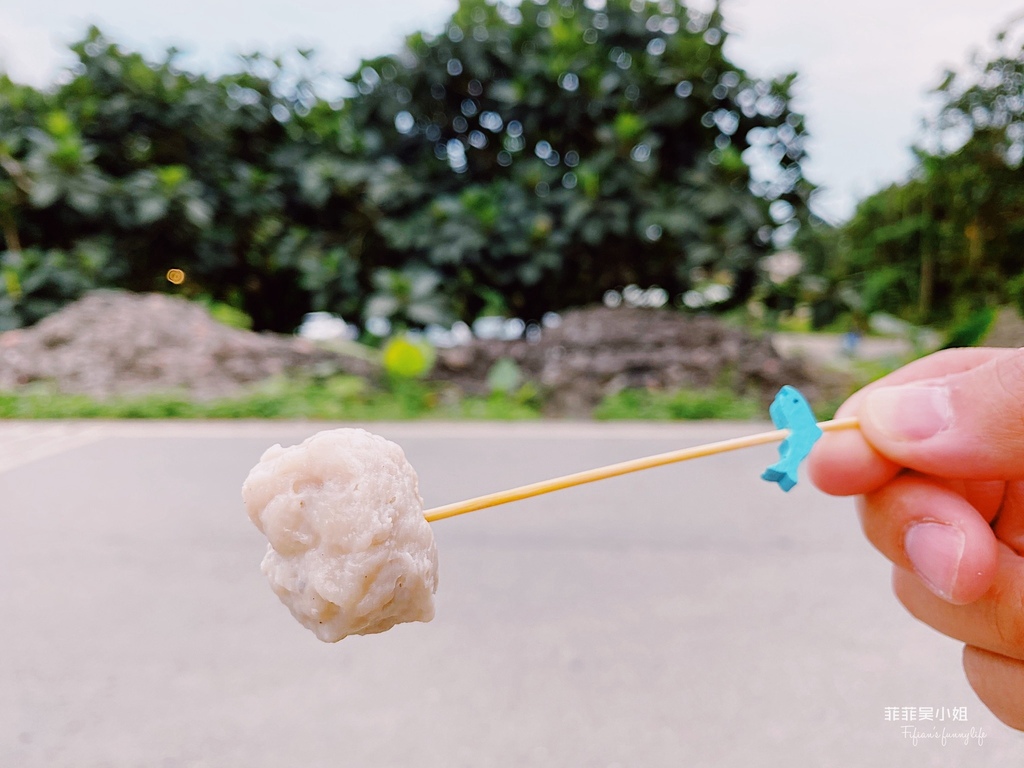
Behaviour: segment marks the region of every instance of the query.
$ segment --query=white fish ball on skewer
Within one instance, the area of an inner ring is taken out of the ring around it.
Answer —
[[[380,633],[401,622],[428,621],[434,617],[434,596],[437,586],[437,551],[430,525],[425,520],[416,475],[399,445],[360,429],[337,429],[317,433],[299,445],[286,448],[276,445],[267,450],[245,480],[241,494],[251,520],[268,537],[269,545],[261,567],[276,594],[299,621],[324,642],[335,642],[349,635]]]
[[[276,445],[266,451],[243,485],[243,499],[251,519],[270,541],[262,568],[275,592],[299,621],[328,643],[351,635],[383,632],[399,623],[432,620],[437,582],[437,551],[429,523],[458,515],[630,473],[773,442],[799,440],[804,448],[795,454],[782,450],[791,487],[799,464],[815,439],[825,431],[858,429],[860,423],[854,417],[815,423],[808,405],[803,423],[790,426],[786,418],[777,430],[677,450],[558,477],[449,504],[424,511],[415,473],[399,445],[360,429],[338,429],[318,433],[301,444],[286,449]],[[776,482],[776,473],[768,471],[762,476]],[[788,386],[779,395],[794,398]]]

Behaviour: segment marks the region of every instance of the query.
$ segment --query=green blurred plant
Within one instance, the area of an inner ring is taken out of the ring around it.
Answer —
[[[110,262],[109,248],[100,240],[81,240],[70,250],[29,248],[22,250],[10,250],[0,253],[0,331],[32,324],[77,298],[86,291],[104,284],[104,275],[108,273]]]
[[[253,324],[252,318],[242,310],[230,304],[213,300],[208,297],[201,297],[197,300],[207,309],[213,319],[222,324],[231,327],[251,331]]]
[[[382,269],[376,271],[373,276],[374,293],[370,296],[365,306],[364,313],[365,318],[382,318],[388,320],[393,327],[424,326],[432,324],[446,325],[451,323],[453,318],[448,306],[448,301],[441,291],[441,276],[430,268],[408,267],[402,270]]]
[[[265,382],[236,397],[194,402],[183,394],[169,393],[98,400],[86,396],[63,394],[47,386],[37,386],[17,393],[0,391],[0,418],[43,419],[79,418],[138,418],[225,419],[242,418],[343,420],[347,421],[413,419],[423,418],[512,420],[539,418],[539,405],[525,387],[517,396],[463,397],[441,397],[437,386],[410,379],[394,380],[386,389],[376,389],[359,377],[336,376],[327,378],[298,380],[282,378]]]
[[[374,244],[366,235],[364,197],[373,173],[359,157],[360,144],[345,141],[353,131],[330,105],[315,95],[311,81],[318,73],[307,54],[275,59],[259,55],[241,57],[241,71],[213,78],[181,71],[174,48],[156,62],[122,49],[93,27],[72,49],[78,60],[63,84],[50,92],[33,91],[0,76],[0,227],[9,251],[75,252],[83,241],[101,238],[109,254],[108,268],[95,283],[140,291],[179,290],[229,304],[250,315],[256,328],[291,331],[309,308],[355,311],[370,279],[358,275],[358,243]],[[170,268],[182,268],[189,278],[182,289],[173,288],[163,277]]]
[[[835,292],[844,287],[860,296],[864,314],[883,311],[916,323],[940,323],[956,327],[975,323],[987,307],[1021,302],[1021,255],[1024,251],[1024,43],[1024,18],[1019,18],[998,34],[989,55],[977,55],[961,72],[948,71],[934,93],[940,103],[935,117],[927,126],[922,145],[916,148],[917,165],[908,181],[888,187],[860,202],[851,220],[831,236],[828,259],[811,267],[811,271],[828,278]]]
[[[669,392],[652,391],[637,389],[627,389],[603,399],[595,409],[594,416],[599,419],[684,420],[719,419],[749,420],[766,417],[766,410],[756,399],[738,396],[728,389],[680,390]]]
[[[524,378],[521,369],[512,359],[503,357],[496,361],[487,373],[487,386],[492,393],[511,394],[516,392],[524,382]]]
[[[966,347],[979,345],[988,333],[996,319],[997,311],[992,307],[983,307],[970,315],[950,329],[942,348]]]

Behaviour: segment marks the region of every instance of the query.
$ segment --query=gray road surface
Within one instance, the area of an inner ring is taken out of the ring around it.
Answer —
[[[436,620],[324,646],[293,620],[257,570],[265,545],[240,506],[239,486],[265,446],[299,441],[317,428],[307,424],[7,424],[0,433],[0,768],[127,767],[231,768],[588,766],[1001,766],[1021,764],[1024,737],[1000,725],[981,705],[962,678],[958,647],[905,615],[890,594],[887,567],[860,536],[851,502],[825,498],[804,483],[788,496],[757,478],[775,454],[770,447],[654,470],[435,524],[442,567]],[[764,425],[413,425],[372,427],[405,446],[429,506],[601,464],[754,431]],[[983,743],[910,741],[903,728],[926,732],[984,731]],[[930,708],[946,721],[912,722]]]

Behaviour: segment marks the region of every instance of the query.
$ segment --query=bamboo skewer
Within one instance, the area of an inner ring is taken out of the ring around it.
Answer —
[[[638,471],[745,448],[778,442],[786,438],[791,433],[787,428],[740,437],[627,461],[563,476],[477,497],[427,510],[424,514],[427,521],[431,522],[495,506]],[[824,432],[859,428],[857,417],[850,417],[821,422],[817,426]]]

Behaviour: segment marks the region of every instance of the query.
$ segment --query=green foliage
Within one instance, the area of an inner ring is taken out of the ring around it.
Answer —
[[[253,325],[252,318],[243,311],[230,304],[210,300],[208,297],[200,297],[199,302],[206,307],[212,318],[223,325],[244,330],[251,330]]]
[[[722,51],[727,34],[718,8],[704,15],[676,3],[610,0],[601,12],[578,0],[539,4],[462,0],[441,35],[412,34],[398,54],[366,61],[349,80],[354,94],[343,102],[327,103],[312,86],[320,74],[307,52],[281,58],[242,56],[239,71],[216,77],[184,72],[173,49],[154,62],[123,49],[94,28],[72,49],[77,59],[60,85],[46,92],[23,87],[0,75],[0,219],[5,277],[0,283],[0,324],[26,324],[91,287],[173,291],[226,304],[252,318],[253,328],[290,331],[308,310],[328,310],[353,318],[384,317],[410,327],[474,316],[498,295],[507,311],[529,317],[599,298],[606,289],[630,283],[658,284],[673,293],[687,289],[694,269],[731,275],[734,304],[748,296],[774,231],[803,219],[810,187],[802,175],[805,121],[789,107],[793,75],[764,81],[735,66]],[[775,172],[754,178],[745,159],[757,155]],[[172,287],[164,277],[171,268],[185,271],[185,283]],[[104,254],[91,262],[83,249]]]
[[[452,319],[446,297],[440,292],[441,278],[437,272],[424,267],[408,267],[402,270],[380,269],[373,274],[374,293],[370,297],[364,309],[364,315],[368,318],[382,318],[401,327],[437,324],[450,324]]]
[[[0,253],[0,331],[31,324],[54,312],[86,291],[103,284],[103,275],[109,271],[109,251],[100,241],[82,240],[69,250],[29,248],[22,250],[10,250]]]
[[[523,383],[523,375],[521,369],[512,359],[503,357],[496,361],[487,373],[487,383],[489,390],[493,393],[499,393],[508,394],[516,392]]]
[[[984,307],[969,316],[950,330],[943,348],[966,347],[979,345],[988,333],[996,319],[997,313],[993,307]]]
[[[722,389],[698,390],[680,390],[673,392],[658,392],[636,389],[627,389],[606,398],[595,409],[594,416],[599,419],[689,420],[716,419],[748,420],[766,417],[765,408],[753,398],[740,397],[730,390]]]
[[[949,72],[935,92],[943,103],[926,139],[930,149],[917,149],[918,165],[910,181],[889,187],[862,201],[853,218],[832,243],[832,259],[819,270],[835,285],[854,289],[865,312],[884,311],[918,323],[968,323],[982,308],[1019,301],[1024,247],[1024,175],[1020,172],[1024,151],[1024,50],[1019,33],[1024,27],[1024,21],[1018,21],[998,36],[995,53],[987,60],[978,58],[962,73]]]
[[[76,281],[55,278],[51,267],[37,281],[53,285],[64,301],[95,285],[144,291],[173,289],[164,277],[170,268],[183,269],[188,278],[180,290],[187,295],[205,295],[247,313],[257,329],[291,330],[309,308],[355,309],[362,289],[344,242],[360,233],[358,210],[370,173],[354,153],[339,146],[347,123],[312,91],[311,66],[307,60],[285,61],[256,55],[242,58],[242,71],[212,79],[179,70],[174,49],[156,63],[125,52],[94,28],[72,49],[78,58],[66,82],[51,92],[34,92],[0,77],[0,222],[8,252],[65,253],[52,263],[75,261],[84,243],[99,241],[107,254],[103,267]],[[19,311],[1,310],[6,325],[28,322],[40,313],[30,307]]]
[[[630,283],[658,284],[675,293],[688,289],[694,268],[731,274],[734,303],[744,300],[755,283],[757,260],[767,252],[773,231],[803,218],[809,186],[800,171],[805,135],[803,118],[788,109],[793,75],[766,82],[749,75],[725,57],[723,20],[717,9],[706,16],[673,2],[645,3],[611,0],[598,12],[580,0],[544,4],[463,0],[441,35],[413,34],[402,53],[366,61],[351,81],[359,93],[348,105],[376,157],[394,159],[402,169],[391,183],[380,229],[393,261],[425,264],[442,276],[454,309],[470,319],[487,303],[487,289],[501,292],[509,312],[535,318],[549,310],[598,300],[606,289]],[[753,179],[743,156],[755,144],[755,154],[776,160],[772,179]],[[774,199],[776,219],[767,210]]]
[[[506,421],[526,420],[540,418],[542,405],[537,389],[529,383],[512,392],[495,391],[485,398],[471,397],[460,400],[456,408],[449,411],[452,417]]]

